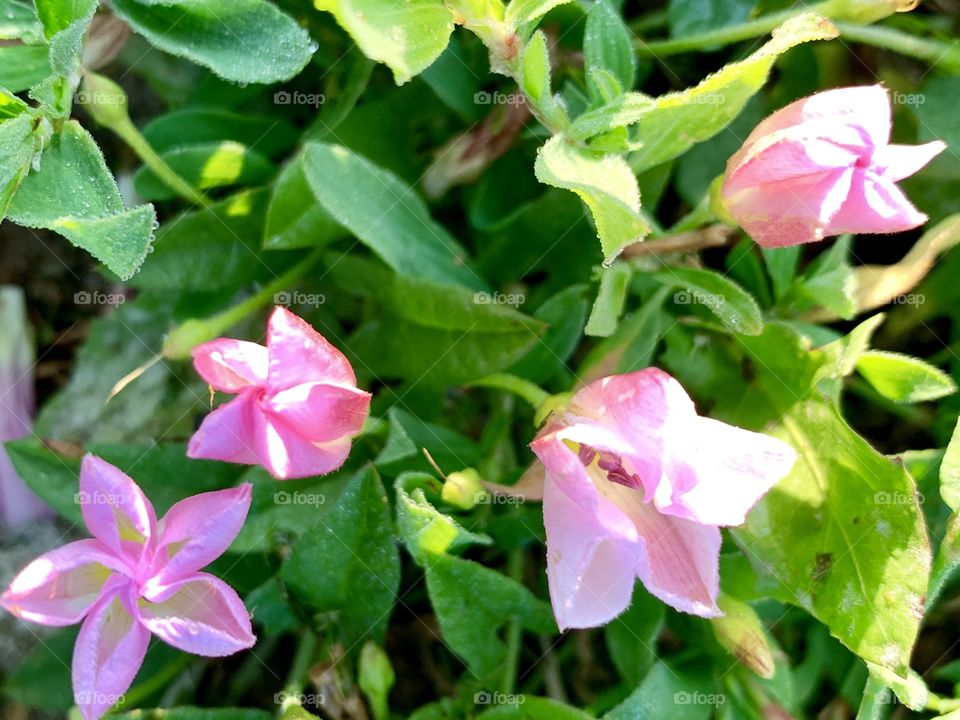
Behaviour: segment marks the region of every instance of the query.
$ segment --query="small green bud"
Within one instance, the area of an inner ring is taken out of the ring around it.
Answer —
[[[372,641],[368,641],[362,648],[359,661],[358,676],[358,685],[367,697],[376,720],[387,720],[390,716],[388,701],[388,695],[395,682],[395,674],[388,656],[382,648]]]
[[[876,22],[885,18],[896,12],[908,12],[914,9],[919,4],[919,0],[847,0],[840,3],[838,8],[831,15],[832,19],[841,20],[846,20],[851,22],[867,24]]]
[[[181,360],[190,358],[192,349],[199,345],[215,338],[216,334],[209,325],[203,320],[192,319],[185,322],[171,332],[165,340],[162,350],[163,357],[175,360]]]
[[[446,478],[441,491],[441,496],[444,501],[453,506],[465,510],[471,510],[487,493],[479,474],[474,468],[467,469],[449,474]]]
[[[125,91],[117,84],[104,76],[88,71],[84,76],[80,91],[77,95],[77,104],[81,104],[98,124],[108,128],[115,129],[130,122],[128,112],[128,100]]]
[[[761,621],[751,606],[722,593],[718,599],[718,606],[724,612],[724,616],[710,620],[715,635],[719,643],[739,660],[745,666],[760,677],[767,679],[773,677],[775,670],[773,655]]]

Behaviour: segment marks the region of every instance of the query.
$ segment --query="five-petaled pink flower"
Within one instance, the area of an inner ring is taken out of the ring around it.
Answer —
[[[917,172],[947,147],[940,140],[917,146],[891,144],[891,107],[887,92],[881,85],[828,90],[797,101],[772,114],[755,128],[739,151],[729,160],[722,184],[723,205],[731,217],[762,247],[780,247],[812,242],[843,233],[894,233],[922,225],[928,218],[916,209],[895,183]]]
[[[74,698],[85,720],[96,720],[104,715],[129,688],[145,657],[151,634],[184,652],[219,658],[252,647],[255,642],[248,613],[235,591],[217,577],[199,571],[226,551],[244,523],[251,501],[251,485],[196,495],[174,505],[158,523],[153,506],[133,480],[117,468],[90,454],[83,459],[78,498],[86,525],[94,537],[67,544],[34,560],[16,577],[0,599],[0,606],[22,619],[50,626],[67,626],[83,621],[75,646],[72,667]]]
[[[355,375],[349,361],[306,322],[282,307],[276,307],[269,321],[266,347],[252,342],[229,339],[218,339],[199,346],[192,352],[196,370],[215,390],[237,394],[235,398],[208,415],[189,443],[188,454],[190,458],[206,458],[244,464],[260,464],[279,480],[325,474],[340,467],[349,455],[352,437],[360,432],[369,412],[370,394],[357,388]]]
[[[566,410],[554,414],[530,446],[544,466],[543,508],[547,542],[548,581],[554,612],[560,628],[589,628],[609,621],[629,606],[635,580],[638,576],[649,592],[679,610],[707,617],[721,615],[717,605],[721,527],[741,524],[750,508],[792,467],[796,457],[792,448],[778,440],[698,415],[692,401],[677,381],[657,368],[601,379],[576,392]]]

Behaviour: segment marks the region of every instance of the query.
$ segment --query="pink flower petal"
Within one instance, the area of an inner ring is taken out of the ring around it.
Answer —
[[[0,605],[10,613],[25,620],[51,626],[65,626],[75,624],[85,617],[98,598],[112,572],[129,573],[127,566],[97,540],[88,539],[70,543],[38,557],[17,575],[9,587],[0,598]]]
[[[356,378],[348,359],[305,321],[284,308],[276,307],[269,320],[267,345],[269,349],[269,388],[275,392],[308,382],[324,382],[343,385],[356,386]]]
[[[359,433],[369,413],[371,395],[354,387],[317,383],[304,383],[279,392],[263,402],[262,407],[266,412],[280,417],[285,424],[296,429],[301,436],[315,443],[328,442]]]
[[[830,224],[830,234],[853,233],[891,233],[904,231],[920,226],[926,222],[927,216],[916,209],[902,191],[890,180],[875,174],[867,169],[857,168],[854,173],[851,189],[846,200]]]
[[[560,629],[594,627],[609,622],[629,606],[635,581],[638,558],[636,546],[613,537],[556,484],[548,480],[544,486],[543,509],[547,541],[547,573],[553,610]]]
[[[838,234],[830,224],[846,200],[851,187],[854,170],[832,170],[821,174],[761,185],[741,191],[726,198],[727,208],[731,215],[758,245],[770,248],[787,246],[818,241],[829,235]]]
[[[195,369],[213,388],[221,392],[236,393],[247,387],[260,384],[266,380],[268,371],[268,352],[266,347],[252,342],[224,338],[220,338],[198,346],[192,352]]]
[[[743,523],[749,511],[763,495],[790,471],[796,460],[796,452],[786,443],[763,434],[744,430],[710,418],[700,417],[689,428],[689,444],[680,458],[696,481],[672,495],[666,503],[657,503],[661,512],[709,525],[735,526]]]
[[[231,587],[212,575],[198,573],[169,586],[154,601],[141,604],[139,608],[139,620],[160,639],[183,651],[207,657],[221,657],[252,647],[256,642],[248,613],[243,603]]]
[[[913,175],[924,167],[948,147],[943,141],[935,141],[918,146],[898,145],[892,144],[878,149],[872,159],[872,170],[888,180],[895,182]]]
[[[187,452],[188,457],[195,459],[208,459],[241,464],[259,464],[259,457],[256,451],[256,433],[257,422],[254,418],[261,414],[255,392],[246,392],[222,405],[205,417],[200,427],[190,439]]]
[[[159,588],[191,575],[209,564],[224,553],[242,528],[250,507],[252,492],[251,484],[243,484],[238,487],[195,495],[178,502],[167,513],[159,525],[160,534],[153,566],[153,575],[146,586]]]
[[[351,438],[345,437],[325,443],[313,443],[299,433],[281,419],[260,413],[256,419],[257,425],[256,436],[259,461],[276,479],[294,479],[326,474],[338,468],[345,462],[351,448]]]
[[[80,475],[80,489],[79,498],[84,519],[91,533],[109,549],[136,565],[149,549],[151,540],[155,537],[156,518],[153,506],[135,482],[118,468],[88,453],[83,459]]]
[[[98,720],[112,708],[129,688],[141,666],[149,644],[149,632],[130,614],[128,588],[119,585],[105,595],[84,621],[75,645],[72,667],[74,698],[84,720]]]

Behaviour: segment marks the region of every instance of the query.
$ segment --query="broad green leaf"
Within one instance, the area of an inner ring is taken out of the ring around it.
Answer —
[[[763,330],[764,324],[760,309],[752,296],[735,283],[715,271],[693,268],[671,267],[657,273],[653,276],[665,285],[681,289],[673,295],[674,302],[680,305],[702,305],[709,309],[728,329],[743,335],[759,335]]]
[[[273,83],[289,79],[301,71],[310,59],[314,49],[308,33],[291,17],[266,0],[175,0],[145,3],[134,0],[116,0],[111,4],[115,13],[158,48],[207,67],[224,79],[240,83]]]
[[[497,632],[511,620],[516,620],[525,628],[538,633],[553,633],[556,628],[549,605],[538,599],[523,585],[491,569],[474,562],[447,555],[439,555],[434,558],[426,568],[427,589],[445,642],[453,652],[460,656],[477,677],[483,679],[496,670],[504,660],[506,647]]]
[[[726,697],[714,686],[710,671],[702,667],[696,670],[674,667],[658,662],[629,697],[603,716],[603,720],[631,720],[661,718],[673,720],[707,720],[718,706],[726,703]]]
[[[950,441],[947,446],[940,467],[940,493],[943,500],[952,511],[956,512],[960,511],[960,421],[958,421]]]
[[[956,392],[957,386],[950,376],[939,369],[917,358],[897,353],[872,350],[859,355],[856,366],[857,370],[882,396],[899,403],[916,403],[938,399]]]
[[[596,337],[608,337],[616,330],[619,319],[623,312],[629,286],[633,273],[632,267],[624,263],[616,263],[612,266],[604,270],[601,276],[600,287],[585,329],[585,335]]]
[[[257,116],[217,109],[186,109],[164,114],[150,121],[142,130],[144,137],[155,151],[162,153],[186,146],[200,145],[231,140],[246,146],[262,155],[270,157],[286,152],[294,146],[296,131],[290,124],[279,118]]]
[[[617,671],[628,687],[636,687],[652,667],[657,658],[656,647],[657,639],[664,625],[666,614],[666,607],[662,602],[648,593],[638,582],[635,586],[631,604],[625,612],[607,624],[604,631],[606,645]]]
[[[425,448],[440,467],[452,470],[461,469],[476,464],[482,458],[479,449],[473,441],[449,428],[425,422],[417,416],[394,405],[388,412],[389,431],[385,445],[374,461],[375,465],[384,475],[397,476],[410,470],[434,471],[422,452]]]
[[[43,28],[38,19],[34,3],[24,2],[20,0],[0,0],[0,40],[21,40],[27,44],[34,44],[43,42]]]
[[[518,29],[527,24],[538,20],[555,7],[571,2],[571,0],[512,0],[506,8],[505,17],[506,22]]]
[[[612,155],[596,155],[572,145],[561,136],[554,136],[539,150],[535,164],[535,174],[542,183],[571,191],[577,194],[590,209],[607,263],[612,262],[626,246],[642,240],[651,230],[640,214],[640,194],[636,178],[623,158]]]
[[[273,720],[271,713],[261,710],[234,708],[219,708],[215,709],[184,707],[180,707],[151,710],[135,710],[130,712],[116,714],[112,716],[118,720]]]
[[[339,225],[316,199],[304,173],[303,154],[298,154],[284,168],[276,179],[266,216],[263,243],[264,249],[287,249],[320,246],[345,235],[347,231]]]
[[[37,16],[43,25],[45,36],[49,39],[75,22],[92,14],[98,4],[98,0],[35,0]]]
[[[0,86],[12,93],[21,92],[38,84],[50,75],[49,51],[46,46],[22,45],[0,46]]]
[[[499,693],[495,694],[488,691],[481,691],[474,696],[475,705],[490,703],[495,705],[480,714],[477,720],[590,720],[595,716],[551,698],[539,697],[526,694],[516,695]]]
[[[783,375],[758,363],[757,368],[775,410],[789,408],[772,433],[795,448],[799,456],[794,469],[769,492],[748,517],[747,524],[734,534],[746,546],[760,576],[781,586],[781,597],[806,609],[829,627],[832,634],[865,660],[906,678],[927,590],[931,553],[912,480],[901,465],[880,455],[848,426],[836,409],[820,399],[797,400],[796,390]]]
[[[303,535],[294,545],[281,570],[283,580],[297,599],[315,613],[336,613],[341,638],[348,648],[365,637],[382,641],[400,582],[400,563],[386,494],[376,472],[368,466],[357,473],[334,505],[319,524]]]
[[[265,156],[243,144],[230,140],[218,142],[206,143],[175,148],[161,154],[164,161],[182,178],[196,189],[203,191],[241,185],[258,185],[269,181],[276,169]],[[134,176],[135,188],[139,196],[148,201],[172,200],[178,194],[149,168],[144,166]]]
[[[154,249],[149,261],[131,281],[133,287],[153,292],[214,292],[220,290],[235,291],[262,277],[273,279],[278,273],[262,255],[260,248],[261,226],[267,199],[265,190],[241,192],[206,208],[181,214],[164,223],[158,230]]]
[[[46,147],[39,161],[39,166],[24,178],[9,209],[10,220],[29,227],[40,227],[56,231],[78,246],[88,251],[122,279],[128,279],[137,271],[150,249],[156,220],[152,206],[145,205],[126,211],[116,184],[96,144],[87,132],[76,121],[69,121]]]
[[[621,90],[632,90],[636,79],[636,53],[633,46],[633,37],[620,15],[606,0],[602,0],[593,5],[587,14],[584,41],[584,60],[589,85],[590,73],[591,69],[602,69],[612,74],[618,82]]]
[[[331,12],[337,21],[350,35],[367,57],[387,65],[392,71],[397,84],[403,84],[432,64],[446,48],[453,29],[453,15],[441,0],[407,0],[401,4],[394,0],[313,0],[317,10]]]
[[[0,221],[4,218],[8,207],[21,182],[29,170],[36,151],[37,139],[34,135],[33,125],[35,121],[32,115],[23,113],[16,117],[0,122]]]
[[[5,448],[18,474],[24,481],[39,497],[59,514],[72,522],[83,524],[83,519],[77,498],[80,463],[79,458],[65,458],[44,447],[39,441],[32,439],[7,441]]]
[[[670,0],[668,7],[668,19],[671,36],[675,38],[684,37],[727,26],[739,24],[746,21],[758,0]]]
[[[438,511],[425,495],[424,486],[435,482],[433,476],[422,473],[405,473],[396,480],[397,502],[397,526],[398,534],[410,553],[421,566],[429,566],[434,557],[447,553],[455,553],[471,545],[489,545],[493,542],[488,536],[474,533],[465,529],[453,518]]]
[[[477,290],[485,289],[485,284],[468,265],[465,251],[442,225],[432,218],[425,204],[415,191],[394,175],[344,147],[319,143],[309,143],[304,150],[304,167],[306,178],[318,201],[332,217],[372,250],[389,266],[400,274],[463,286]]]
[[[772,282],[775,297],[778,301],[788,290],[795,276],[801,250],[800,245],[781,248],[761,248],[761,253],[766,267]]]
[[[573,285],[550,298],[540,306],[534,314],[535,318],[546,323],[547,328],[536,345],[509,369],[510,373],[522,376],[535,382],[545,382],[568,370],[567,362],[580,343],[589,305],[585,296],[586,288],[582,285]]]
[[[28,707],[58,713],[61,718],[74,704],[71,682],[70,667],[78,629],[74,628],[57,629],[52,635],[43,637],[43,643],[37,643],[19,662],[15,670],[5,679],[4,692],[13,701]]]

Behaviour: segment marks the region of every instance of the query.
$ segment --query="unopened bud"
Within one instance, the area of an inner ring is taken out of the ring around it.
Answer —
[[[468,468],[462,471],[451,473],[447,476],[441,491],[441,498],[449,504],[465,510],[470,510],[487,494],[479,474],[474,468]]]
[[[866,24],[876,22],[891,15],[896,12],[909,12],[917,7],[919,0],[848,0],[840,3],[838,8],[830,15],[834,19]]]
[[[92,72],[87,72],[84,76],[81,89],[77,96],[77,100],[98,124],[108,128],[115,129],[130,123],[127,104],[127,96],[125,92],[118,84],[103,76]]]
[[[725,614],[721,617],[711,619],[711,625],[718,642],[745,666],[760,677],[767,679],[773,677],[775,670],[773,655],[761,621],[751,606],[722,593],[718,599],[718,606]]]
[[[376,720],[388,720],[390,715],[387,699],[390,691],[395,682],[395,673],[387,655],[381,647],[372,641],[368,641],[362,648],[359,661],[358,682],[360,688],[368,698]]]

